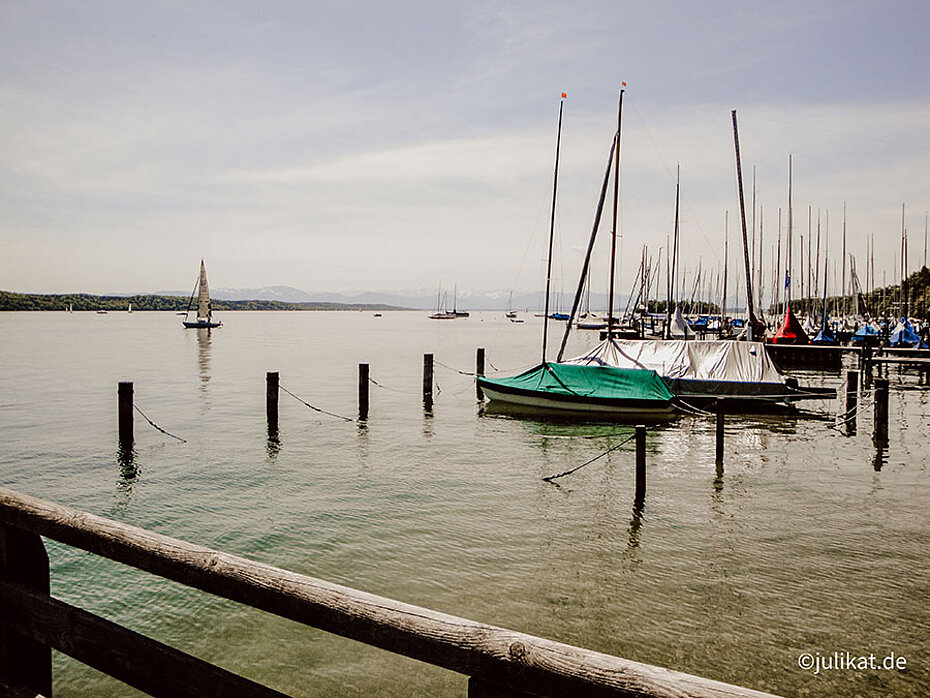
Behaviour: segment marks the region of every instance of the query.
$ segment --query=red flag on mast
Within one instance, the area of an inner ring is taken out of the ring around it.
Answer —
[[[562,99],[563,98],[567,98],[567,93],[563,92],[561,94]]]

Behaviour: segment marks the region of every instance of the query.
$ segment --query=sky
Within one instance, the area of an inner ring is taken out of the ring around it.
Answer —
[[[877,282],[898,278],[903,213],[910,271],[922,266],[930,189],[930,5],[921,1],[651,2],[327,1],[0,1],[0,290],[36,293],[128,293],[191,288],[204,258],[212,287],[238,288],[286,285],[313,292],[397,291],[457,286],[460,297],[483,291],[536,291],[544,284],[560,94],[564,99],[553,281],[566,290],[576,285],[617,120],[618,88],[625,82],[622,120],[618,284],[631,285],[645,245],[655,261],[674,228],[676,171],[680,167],[680,242],[683,273],[720,270],[726,235],[731,269],[742,267],[740,222],[731,110],[737,111],[749,237],[761,238],[763,285],[771,284],[780,210],[787,239],[788,161],[791,156],[793,237],[817,235],[838,279],[845,205],[848,252],[856,255],[861,278],[872,234]],[[608,204],[592,264],[592,289],[606,292],[611,209]]]

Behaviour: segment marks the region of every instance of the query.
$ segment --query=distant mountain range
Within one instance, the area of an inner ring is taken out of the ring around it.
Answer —
[[[437,292],[421,289],[393,292],[370,291],[352,295],[326,292],[307,292],[290,286],[268,286],[261,288],[240,289],[224,288],[211,288],[211,297],[217,300],[267,300],[294,303],[332,303],[350,305],[385,305],[424,310],[437,308]],[[511,301],[509,291],[485,291],[470,293],[461,293],[454,300],[451,292],[446,294],[446,305],[450,310],[454,306],[459,310],[507,310],[509,305],[516,311],[541,310],[544,302],[544,292],[514,294]],[[549,303],[552,309],[570,312],[573,296],[563,293],[560,298],[554,293]],[[606,294],[591,294],[591,307],[595,310],[606,308]],[[155,295],[176,296],[190,295],[176,291],[154,291]],[[618,302],[626,303],[625,296]]]

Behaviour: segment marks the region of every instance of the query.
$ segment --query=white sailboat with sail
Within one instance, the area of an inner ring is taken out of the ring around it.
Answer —
[[[194,289],[191,295],[183,324],[185,328],[215,328],[222,325],[222,321],[214,321],[212,318],[212,309],[204,261],[201,260],[200,274]],[[197,315],[194,321],[187,320],[190,314],[195,294],[197,297]]]

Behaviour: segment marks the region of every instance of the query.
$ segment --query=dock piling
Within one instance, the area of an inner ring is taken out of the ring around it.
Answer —
[[[635,445],[636,459],[634,504],[637,508],[641,508],[644,502],[646,485],[646,455],[645,451],[646,437],[646,425],[637,425],[635,428]]]
[[[856,429],[858,398],[859,371],[854,369],[847,371],[846,400],[845,421],[847,429],[849,433],[854,433]]]
[[[266,411],[269,434],[276,434],[278,430],[279,375],[279,372],[266,372]]]
[[[133,417],[134,389],[132,382],[119,382],[118,387],[118,410],[119,440],[120,450],[124,452],[131,452],[134,442],[134,421]]]
[[[876,378],[874,382],[874,401],[873,440],[877,442],[888,442],[889,393],[889,382],[887,378]]]
[[[359,421],[367,421],[369,412],[369,364],[361,362],[358,366],[358,392],[359,414]]]
[[[715,461],[718,465],[722,465],[723,461],[724,445],[724,420],[723,403],[719,399],[715,401]]]
[[[423,399],[424,409],[428,412],[432,412],[433,400],[433,354],[428,353],[423,356]]]
[[[478,347],[476,354],[476,377],[484,377],[485,373],[485,347]],[[480,385],[478,385],[476,379],[476,395],[478,400],[481,401],[484,399],[484,395]]]

